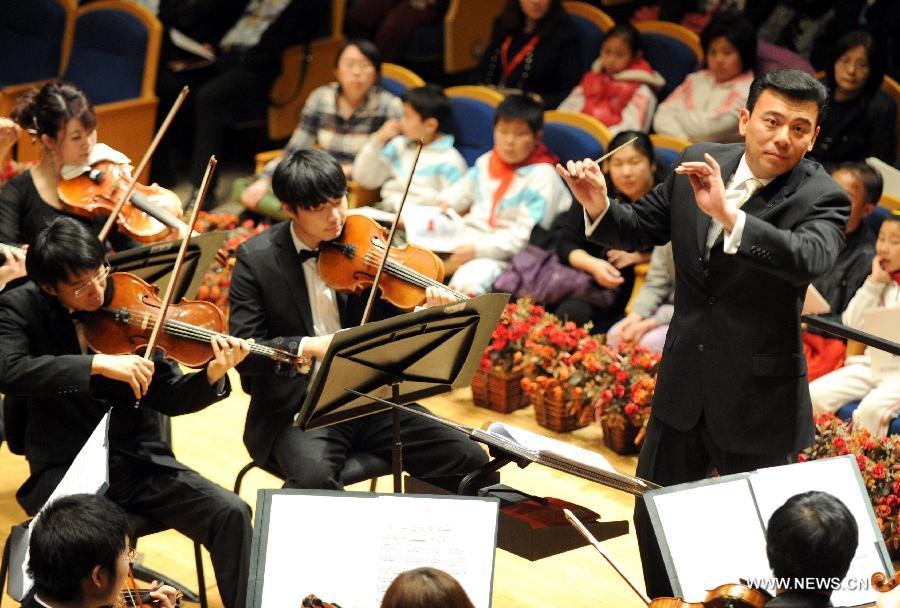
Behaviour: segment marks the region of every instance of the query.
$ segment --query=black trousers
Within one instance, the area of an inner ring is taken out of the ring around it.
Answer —
[[[719,447],[710,435],[702,417],[696,427],[687,431],[679,431],[651,417],[639,458],[636,475],[663,486],[679,484],[704,479],[714,469],[723,475],[745,472],[767,467],[788,464],[792,461],[792,454],[751,455],[731,453]],[[672,590],[659,547],[644,501],[638,497],[635,502],[634,522],[642,563],[647,594],[651,598],[672,597]]]
[[[350,452],[370,452],[390,462],[392,442],[392,412],[383,412],[362,418],[318,429],[303,431],[298,427],[288,426],[278,436],[273,447],[272,457],[276,465],[286,476],[284,487],[288,488],[340,490],[344,485],[340,473]],[[416,477],[426,477],[468,473],[487,462],[487,455],[477,443],[455,430],[406,412],[400,412],[404,470]],[[424,407],[414,404],[415,408],[426,411]]]
[[[193,540],[202,544],[209,550],[221,598],[226,608],[244,608],[246,601],[249,561],[252,536],[252,517],[250,507],[234,493],[219,486],[192,470],[175,469],[133,459],[110,456],[110,486],[105,495],[124,508],[126,512],[144,517],[176,530]],[[48,468],[38,477],[29,494],[29,498],[43,497],[38,506],[48,498],[69,467]],[[37,509],[33,505],[24,506],[32,516]]]

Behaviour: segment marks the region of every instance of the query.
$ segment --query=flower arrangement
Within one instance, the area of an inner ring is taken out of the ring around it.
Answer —
[[[201,211],[198,215],[196,230],[203,233],[215,230],[227,230],[231,232],[224,246],[219,251],[214,262],[204,275],[203,280],[198,290],[197,299],[211,302],[222,308],[227,310],[232,270],[236,261],[236,250],[240,244],[268,228],[269,224],[261,224],[257,225],[251,220],[240,221],[238,217],[232,214],[224,213],[208,213]]]
[[[2,161],[0,161],[0,186],[4,185],[6,182],[20,174],[29,168],[34,163],[20,163],[10,158]]]
[[[816,439],[814,444],[799,454],[799,462],[849,454],[854,454],[872,504],[877,523],[883,535],[887,547],[892,556],[900,555],[900,436],[889,436],[880,440],[873,438],[866,429],[852,430],[849,424],[829,413],[815,417]]]
[[[522,369],[524,347],[526,339],[534,327],[541,325],[551,316],[540,306],[533,304],[530,299],[523,298],[506,306],[505,312],[493,333],[491,343],[486,347],[480,362],[480,369],[485,372],[495,371],[510,373]]]
[[[645,427],[650,416],[652,398],[655,391],[657,373],[661,355],[650,351],[644,345],[622,342],[614,349],[607,346],[602,349],[606,356],[604,363],[593,376],[592,380],[596,388],[597,398],[594,411],[596,420],[607,428],[624,428],[627,423],[639,429]]]

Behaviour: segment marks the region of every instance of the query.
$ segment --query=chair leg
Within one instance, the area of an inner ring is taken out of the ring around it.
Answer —
[[[378,477],[372,477],[370,480],[370,486],[369,491],[373,493],[377,490],[377,485]]]
[[[236,478],[233,491],[235,494],[239,496],[242,483],[243,479],[250,470],[257,467],[256,463],[253,460],[241,469]]]
[[[200,543],[195,542],[194,545],[195,565],[196,569],[198,585],[199,602],[201,608],[207,608],[207,600],[205,578]]]

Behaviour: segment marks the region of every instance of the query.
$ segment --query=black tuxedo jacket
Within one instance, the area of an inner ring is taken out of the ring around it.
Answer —
[[[842,246],[850,205],[849,199],[818,163],[803,159],[794,169],[774,180],[745,203],[746,222],[737,254],[724,254],[721,234],[706,259],[705,244],[711,219],[698,208],[687,176],[672,175],[634,205],[613,204],[590,238],[610,247],[632,250],[672,241],[676,269],[675,312],[667,334],[652,411],[664,423],[682,431],[695,427],[702,418],[716,443],[727,452],[749,454],[779,454],[801,450],[812,442],[814,433],[800,329],[800,311],[809,282],[832,266]],[[719,162],[725,183],[735,170],[744,151],[744,145],[699,144],[686,149],[679,162],[701,160],[707,151]]]
[[[290,232],[291,222],[283,222],[243,243],[238,249],[230,287],[230,333],[238,337],[255,339],[260,344],[296,352],[302,338],[314,335],[310,301],[304,274]],[[281,369],[270,360],[260,357],[248,357],[238,368],[243,388],[251,397],[244,434],[244,441],[252,458],[262,464],[266,463],[276,436],[292,421],[305,397],[312,374],[298,374]],[[368,291],[358,296],[337,293],[342,328],[358,325],[364,312]],[[379,299],[373,306],[372,320],[383,319],[401,312]]]
[[[25,434],[25,448],[33,476],[22,488],[31,487],[44,470],[70,464],[104,414],[114,405],[109,431],[111,457],[124,456],[174,468],[187,468],[175,460],[163,431],[161,414],[174,415],[197,411],[227,395],[230,389],[226,379],[225,395],[217,395],[215,388],[209,385],[204,371],[183,376],[175,363],[154,357],[155,370],[151,385],[139,408],[134,407],[134,395],[127,384],[90,374],[93,354],[81,354],[75,328],[67,310],[32,282],[0,294],[0,392],[20,396],[27,402],[28,418]],[[27,501],[29,497],[22,495],[19,500]]]

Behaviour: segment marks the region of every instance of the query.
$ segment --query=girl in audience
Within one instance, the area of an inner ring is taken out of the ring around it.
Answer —
[[[381,604],[381,608],[474,608],[473,604],[465,591],[457,580],[449,574],[436,568],[423,567],[401,573],[394,580],[386,591]]]
[[[875,156],[890,164],[894,163],[896,140],[896,105],[891,97],[880,89],[885,71],[883,51],[877,49],[871,34],[861,29],[843,35],[835,45],[834,60],[828,65],[824,82],[831,94],[828,103],[828,110],[820,124],[820,130],[811,154],[819,162],[833,164],[849,161],[860,161],[870,156]]]
[[[348,178],[350,177],[353,160],[371,134],[377,131],[387,120],[400,118],[403,113],[402,101],[378,85],[382,60],[372,42],[360,39],[352,39],[345,42],[338,52],[335,71],[336,82],[319,87],[311,93],[304,106],[297,126],[284,150],[284,155],[288,156],[297,150],[318,147],[328,152],[341,163]],[[244,182],[235,186],[237,196],[244,205],[253,210],[270,189],[271,177],[279,158],[269,163],[261,175],[249,185]]]
[[[508,0],[505,10],[494,22],[490,42],[476,71],[477,83],[536,94],[541,98],[545,109],[555,108],[577,82],[580,77],[578,63],[572,59],[579,57],[581,52],[576,30],[562,6],[562,0]]]
[[[651,259],[649,253],[610,250],[588,241],[584,235],[584,214],[581,205],[572,205],[569,210],[559,216],[552,227],[552,240],[561,261],[592,275],[599,286],[615,293],[607,307],[598,307],[580,298],[569,298],[560,303],[553,311],[559,317],[581,324],[592,320],[595,332],[604,332],[616,321],[621,319],[632,290],[634,279],[633,266]],[[611,196],[625,202],[634,202],[649,192],[652,187],[663,178],[655,158],[655,151],[649,136],[642,132],[626,131],[618,134],[610,143],[609,148],[613,149],[637,136],[633,144],[615,153],[607,162],[607,180]]]
[[[595,117],[614,133],[629,130],[649,131],[656,106],[656,94],[665,84],[665,79],[644,60],[639,31],[629,24],[622,24],[614,27],[606,34],[602,44],[599,58],[595,61],[590,71],[583,75],[580,83],[560,105],[558,109],[585,113]]]
[[[885,437],[892,419],[900,413],[900,374],[895,370],[886,372],[880,378],[873,377],[870,361],[871,347],[862,355],[848,357],[844,366],[813,381],[809,386],[813,408],[818,412],[835,412],[848,402],[861,400],[853,415],[854,423],[868,430],[876,437]],[[878,308],[890,308],[900,316],[900,214],[895,213],[885,218],[880,228],[876,244],[876,254],[872,261],[871,273],[850,302],[842,316],[843,323],[851,328],[872,330],[863,326],[864,312]]]
[[[712,141],[724,143],[742,141],[738,131],[739,110],[745,106],[756,60],[757,38],[752,25],[741,14],[728,12],[715,17],[703,31],[701,37],[707,67],[688,76],[658,107],[653,122],[655,132],[695,142]]]

